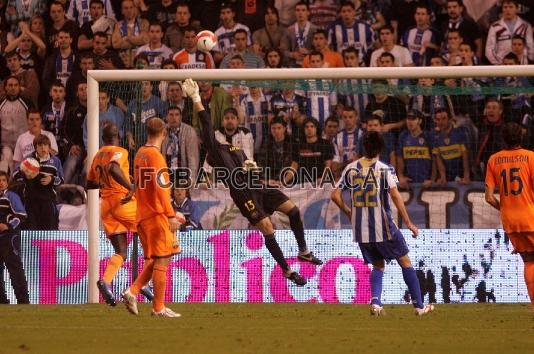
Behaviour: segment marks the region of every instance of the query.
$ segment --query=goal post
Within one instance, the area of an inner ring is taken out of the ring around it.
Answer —
[[[88,135],[87,158],[86,162],[89,167],[94,156],[99,148],[99,83],[106,81],[180,81],[190,78],[196,80],[219,81],[251,81],[255,80],[270,81],[305,80],[336,80],[359,79],[397,79],[442,78],[490,77],[534,77],[534,65],[510,65],[508,66],[469,66],[417,67],[331,68],[326,69],[320,68],[296,69],[292,68],[276,69],[225,69],[203,70],[89,70],[87,74],[87,129]],[[87,206],[88,242],[88,303],[98,303],[99,296],[96,284],[99,277],[99,194],[97,190],[89,190]]]

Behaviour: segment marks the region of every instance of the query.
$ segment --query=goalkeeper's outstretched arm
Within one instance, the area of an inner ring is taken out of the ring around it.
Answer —
[[[182,84],[182,88],[188,97],[192,99],[193,103],[193,107],[198,113],[200,119],[201,125],[201,135],[202,141],[208,152],[216,147],[214,143],[216,140],[213,125],[210,115],[206,111],[201,101],[198,85],[196,82],[191,79],[186,79]]]

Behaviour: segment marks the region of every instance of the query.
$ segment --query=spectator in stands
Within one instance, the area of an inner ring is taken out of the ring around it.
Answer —
[[[199,27],[191,24],[191,14],[190,7],[188,3],[181,2],[176,6],[175,23],[169,25],[165,32],[163,40],[164,44],[170,48],[175,53],[183,49],[186,46],[183,42],[185,34],[185,29],[192,29],[196,34],[200,29]]]
[[[481,91],[482,87],[487,85],[489,79],[483,78],[464,77],[459,80],[461,88],[471,89],[471,90],[480,92],[481,93],[474,93],[470,95],[460,95],[456,96],[458,111],[469,114],[470,117],[473,122],[479,122],[481,113],[483,111],[484,103],[484,96]],[[471,43],[463,42],[465,43],[460,44],[459,51],[461,62],[461,66],[472,66],[476,65],[477,59]]]
[[[99,95],[99,127],[101,132],[103,127],[106,122],[110,122],[114,124],[117,128],[119,135],[120,142],[123,144],[125,136],[125,121],[124,112],[116,106],[110,103],[110,97],[108,92],[100,86]],[[86,116],[83,123],[83,140],[86,151],[88,146],[87,140],[88,136],[87,128],[87,116]],[[102,135],[100,137],[100,145],[103,145]]]
[[[413,63],[417,66],[427,66],[431,57],[440,50],[440,44],[441,44],[438,32],[431,27],[430,10],[426,5],[421,3],[416,6],[414,17],[417,26],[411,28],[405,32],[402,38],[402,45],[408,48],[408,49],[411,54]]]
[[[9,71],[11,76],[15,76],[19,79],[21,95],[27,98],[32,102],[34,106],[38,106],[38,99],[40,91],[40,87],[38,78],[36,72],[32,69],[24,70],[21,65],[20,57],[17,53],[13,51],[5,54],[5,57]]]
[[[16,50],[21,58],[21,62],[24,69],[35,69],[37,73],[38,63],[34,62],[39,58],[44,58],[46,54],[46,44],[39,36],[31,31],[27,22],[20,22],[19,26],[21,33],[17,38],[13,38],[12,33],[8,32],[5,39],[8,43],[4,46],[0,44],[0,48],[6,53]]]
[[[309,21],[309,15],[310,15],[308,2],[302,1],[298,1],[294,8],[294,13],[297,21],[287,28],[287,33],[289,40],[289,46],[283,55],[291,61],[288,63],[289,67],[301,67],[305,56],[309,54],[313,47],[313,34],[317,31],[318,27],[317,27]]]
[[[177,2],[172,0],[159,0],[159,1],[150,2],[148,10],[146,14],[147,19],[152,23],[161,23],[163,33],[172,24],[176,23],[177,7]]]
[[[502,135],[502,131],[504,126],[505,120],[503,117],[503,107],[502,102],[495,98],[490,98],[486,101],[485,116],[480,127],[479,134],[479,139],[477,152],[475,160],[475,167],[481,172],[477,179],[484,180],[485,174],[485,168],[490,156],[495,153],[506,148]],[[514,121],[514,119],[508,119],[508,121]]]
[[[159,97],[152,94],[153,90],[153,84],[149,81],[142,81],[141,104],[141,116],[137,118],[137,110],[138,100],[135,98],[129,102],[126,117],[126,135],[129,149],[135,150],[139,147],[136,143],[142,144],[142,142],[146,141],[146,122],[150,119],[156,117],[167,117],[167,105]]]
[[[396,157],[395,150],[396,143],[394,135],[390,132],[384,131],[383,116],[383,111],[378,110],[371,113],[371,115],[367,117],[366,122],[366,131],[372,131],[379,132],[382,136],[384,140],[384,146],[380,155],[379,159],[383,162],[390,164],[394,167],[396,167]],[[359,143],[358,154],[357,158],[361,158],[364,154],[363,139],[360,139]]]
[[[66,141],[66,145],[68,153],[64,158],[64,174],[66,183],[73,184],[85,185],[85,176],[81,176],[77,173],[83,168],[82,163],[86,153],[84,148],[83,131],[83,123],[87,114],[87,82],[79,82],[77,89],[78,102],[69,109],[65,116],[65,120],[63,130],[63,136]]]
[[[29,304],[28,286],[21,257],[21,240],[20,231],[21,225],[27,217],[25,208],[19,196],[12,191],[8,190],[9,175],[5,171],[0,171],[0,304],[10,304],[6,292],[4,278],[4,263],[9,271],[12,286],[17,300],[17,304]]]
[[[187,168],[190,173],[188,177],[193,180],[188,182],[194,183],[197,176],[200,159],[200,144],[198,136],[194,128],[182,121],[182,113],[180,108],[176,106],[169,106],[166,118],[167,124],[167,135],[161,146],[161,150],[166,159],[168,167],[173,170],[179,168]]]
[[[368,95],[362,91],[363,86],[368,84],[368,80],[362,79],[347,79],[340,82],[348,93],[338,94],[338,101],[345,106],[350,106],[355,108],[358,114],[358,117],[362,116],[368,101]],[[353,47],[349,47],[342,51],[343,61],[345,67],[359,67],[362,63],[359,58],[357,50]]]
[[[87,71],[95,69],[95,64],[93,55],[91,52],[87,52],[80,55],[79,68],[75,68],[75,70],[68,79],[66,87],[66,100],[70,105],[76,101],[76,95],[78,83],[83,82],[87,83]]]
[[[13,171],[13,154],[17,137],[25,132],[27,128],[26,120],[28,109],[33,108],[32,104],[21,97],[21,92],[19,79],[14,76],[10,76],[5,79],[3,83],[5,94],[0,102],[0,115],[1,147],[0,170],[6,172]]]
[[[112,36],[112,42],[113,48],[119,51],[119,54],[126,68],[133,68],[136,49],[140,46],[144,45],[149,42],[148,33],[149,22],[145,19],[140,18],[137,13],[138,11],[133,0],[123,0],[121,4],[121,8],[123,19],[116,24]]]
[[[264,61],[266,65],[266,68],[279,68],[283,67],[284,59],[282,52],[279,49],[275,48],[269,48],[271,49],[267,49],[265,54]]]
[[[188,97],[184,97],[182,88],[180,82],[176,81],[168,83],[166,92],[167,102],[168,107],[174,106],[180,108],[181,112],[181,118],[184,123],[191,124],[193,111],[193,105],[192,100]]]
[[[6,23],[10,28],[10,32],[15,33],[17,32],[17,28],[21,22],[28,22],[35,15],[40,15],[46,12],[47,0],[34,0],[26,4],[23,0],[9,0],[4,2],[5,9],[2,13],[5,17]]]
[[[262,89],[258,87],[250,87],[249,92],[232,103],[237,111],[241,126],[243,126],[251,132],[254,140],[254,153],[257,154],[263,145],[267,134],[267,128],[269,113],[269,102],[263,93]]]
[[[212,120],[214,129],[218,129],[222,126],[223,112],[228,108],[232,107],[232,97],[223,89],[219,87],[215,87],[208,81],[198,81],[202,103]],[[194,111],[193,114],[192,126],[199,132],[201,129],[198,113]]]
[[[185,218],[185,223],[181,225],[180,230],[181,232],[185,232],[191,230],[202,230],[202,226],[200,222],[200,215],[201,217],[199,206],[190,197],[189,189],[185,188],[180,188],[174,187],[173,192],[172,205],[175,212],[180,212]]]
[[[429,66],[445,66],[446,64],[442,57],[439,55],[434,55],[431,59],[430,57],[430,62]]]
[[[285,27],[279,24],[279,14],[277,9],[273,6],[267,6],[264,18],[265,20],[265,27],[259,29],[253,32],[252,39],[252,48],[254,52],[264,58],[267,49],[272,48],[278,48],[281,50],[288,50],[289,46],[289,39]]]
[[[463,42],[463,38],[458,30],[449,30],[447,34],[447,40],[446,45],[442,53],[442,57],[444,61],[447,65],[452,66],[461,65],[462,61],[460,53],[460,46]]]
[[[75,22],[66,18],[65,13],[65,4],[56,0],[50,3],[49,10],[49,14],[52,21],[51,26],[46,26],[46,44],[49,49],[61,48],[61,45],[59,36],[61,32],[68,33],[72,45],[73,42],[73,49],[77,44],[79,32],[79,28]]]
[[[72,38],[69,32],[61,30],[57,34],[57,38],[58,48],[51,53],[47,58],[43,69],[42,80],[43,88],[45,91],[49,91],[51,83],[57,80],[60,80],[64,86],[74,70],[76,57],[75,53],[72,47]]]
[[[337,0],[313,0],[309,2],[310,4],[310,21],[320,28],[322,29],[326,29],[330,23],[336,20],[338,12],[338,7]]]
[[[402,67],[407,66],[414,66],[410,52],[408,49],[399,45],[395,44],[395,36],[393,27],[389,25],[386,25],[379,30],[380,38],[381,48],[374,50],[371,55],[370,64],[371,67],[375,67],[378,66],[378,59],[384,52],[388,52],[392,54],[395,58],[395,62],[397,65]]]
[[[518,4],[517,0],[503,0],[502,5],[502,18],[498,21],[492,24],[489,30],[486,43],[485,55],[491,64],[495,65],[499,65],[503,62],[503,57],[512,50],[512,36],[518,35],[526,39],[527,56],[529,60],[534,60],[534,41],[532,28],[530,24],[518,16]]]
[[[197,49],[197,41],[196,37],[197,31],[192,27],[189,26],[182,29],[183,34],[182,37],[183,49],[179,50],[173,57],[173,61],[177,64],[178,68],[183,69],[215,69],[215,64],[213,58],[209,52],[207,53],[202,52]]]
[[[63,172],[60,159],[50,154],[50,141],[46,135],[37,135],[34,140],[34,145],[35,151],[28,156],[40,161],[40,173],[34,179],[28,179],[24,173],[20,170],[20,165],[16,168],[13,179],[24,184],[24,203],[27,213],[27,218],[26,229],[31,230],[58,230],[59,218],[56,202],[56,187],[63,183]]]
[[[167,99],[167,91],[168,81],[160,81],[158,87],[158,92],[160,97],[162,101],[166,101]],[[169,70],[173,70],[178,69],[178,65],[174,61],[173,59],[168,59],[162,62],[161,70],[162,69]]]
[[[504,117],[513,117],[512,120],[520,124],[526,125],[523,122],[524,118],[531,119],[532,114],[531,99],[529,94],[525,93],[518,93],[506,94],[501,95],[501,101],[503,105]],[[526,77],[505,77],[495,79],[498,87],[505,87],[526,88],[531,87],[531,84]],[[503,65],[520,65],[519,58],[512,52],[506,55],[503,59]]]
[[[332,114],[335,112],[335,108],[337,104],[337,96],[334,90],[334,83],[330,80],[308,80],[308,90],[305,91],[307,114],[308,117],[313,117],[318,120],[321,127],[324,127],[325,120]],[[314,51],[309,55],[310,59],[310,68],[320,68],[324,67],[323,55],[319,52]]]
[[[410,109],[414,109],[423,113],[424,116],[423,121],[423,129],[428,131],[433,130],[435,125],[433,117],[438,110],[442,109],[446,109],[451,112],[455,112],[452,100],[448,95],[437,95],[432,93],[432,87],[436,84],[436,80],[431,78],[419,78],[417,84],[420,88],[422,94],[412,96],[409,105]]]
[[[527,53],[526,41],[524,37],[518,35],[514,35],[512,38],[512,53],[516,55],[518,59],[520,65],[528,65],[530,62]],[[504,57],[503,60],[504,62]]]
[[[381,111],[383,127],[382,128],[382,132],[393,132],[395,140],[397,139],[399,130],[404,127],[405,123],[406,111],[405,104],[395,97],[388,95],[388,83],[384,80],[373,80],[372,87],[373,95],[370,96],[368,105],[366,106],[365,115],[367,117],[374,115],[376,111]]]
[[[144,52],[147,56],[149,64],[149,69],[160,69],[163,61],[172,57],[173,53],[171,49],[162,43],[162,39],[164,34],[163,29],[161,23],[155,22],[149,25],[148,35],[149,41],[148,43],[138,48],[137,47],[136,56]]]
[[[446,7],[449,20],[443,23],[442,32],[445,38],[447,38],[448,31],[453,30],[458,30],[461,36],[466,42],[471,44],[475,49],[476,58],[482,58],[483,52],[483,36],[478,24],[471,19],[467,18],[463,15],[464,9],[463,0],[447,0]]]
[[[245,47],[252,46],[250,29],[246,25],[235,22],[235,11],[232,5],[225,3],[220,7],[220,18],[222,25],[214,32],[217,37],[217,44],[213,50],[214,54],[214,59],[216,63],[220,63],[224,57],[232,53],[235,46],[234,40],[235,38],[234,34],[239,29],[244,30],[246,35]]]
[[[416,10],[416,6],[421,2],[410,0],[391,0],[390,3],[391,12],[390,15],[390,22],[393,29],[394,38],[400,38],[409,28],[414,26],[415,24],[414,14]]]
[[[220,64],[220,68],[225,69],[230,68],[230,61],[237,55],[241,56],[244,62],[244,68],[261,68],[266,67],[262,57],[257,54],[253,53],[248,47],[247,49],[248,33],[243,29],[235,29],[233,38],[234,46],[232,51],[224,57]]]
[[[343,67],[343,59],[340,53],[331,50],[328,46],[327,38],[327,34],[325,30],[318,29],[313,35],[313,51],[319,52],[323,55],[324,67],[332,68],[339,67]],[[312,67],[310,65],[310,53],[303,59],[303,67],[306,68]]]
[[[124,69],[124,64],[117,52],[113,49],[108,47],[108,35],[103,32],[96,32],[93,37],[93,48],[92,50],[93,60],[95,64],[95,68],[93,69],[103,70]]]
[[[432,139],[430,133],[426,132],[422,130],[424,116],[421,111],[413,110],[409,110],[406,116],[406,125],[407,129],[401,132],[398,143],[396,155],[397,161],[397,171],[401,188],[408,189],[410,183],[422,183],[424,187],[429,187],[432,182]]]
[[[345,49],[349,47],[353,47],[357,49],[360,57],[360,62],[365,57],[375,41],[375,35],[370,25],[364,22],[361,22],[356,19],[356,11],[354,3],[350,1],[343,1],[340,6],[340,19],[336,20],[329,25],[327,29],[328,37],[328,41],[331,48],[340,53]]]
[[[66,17],[71,20],[75,21],[78,27],[82,27],[88,23],[94,24],[100,17],[94,16],[92,5],[93,5],[94,1],[87,2],[87,0],[71,0],[69,6]],[[96,0],[100,3],[102,10],[102,14],[105,14],[107,18],[115,19],[115,14],[112,5],[111,0]],[[106,31],[103,29],[99,29],[95,31]],[[114,27],[110,27],[110,31],[112,31]],[[101,24],[98,22],[97,26]]]
[[[432,144],[432,153],[436,160],[437,169],[439,174],[437,180],[438,184],[445,184],[446,182],[457,181],[461,184],[470,184],[470,175],[469,152],[467,149],[468,142],[466,133],[463,128],[454,128],[448,109],[438,109],[435,113],[434,121],[437,129]]]
[[[340,176],[344,168],[350,163],[356,160],[358,153],[359,142],[363,137],[363,132],[359,126],[359,120],[357,112],[353,107],[345,106],[343,109],[341,116],[345,127],[337,134],[333,141],[335,152],[333,160],[332,169],[336,177]]]
[[[281,25],[288,27],[297,21],[296,17],[298,17],[295,10],[296,6],[303,2],[307,5],[307,1],[293,0],[274,0],[274,6],[278,9],[280,16],[280,21]]]
[[[290,167],[293,159],[293,150],[295,146],[294,142],[291,137],[287,132],[287,122],[281,117],[274,117],[270,123],[269,130],[270,132],[268,138],[265,140],[260,153],[256,155],[257,157],[258,165],[264,168],[264,178],[269,186],[279,186],[283,177],[282,173],[284,169]]]
[[[293,159],[291,167],[297,171],[297,177],[300,184],[307,181],[320,183],[323,178],[327,176],[331,171],[334,154],[334,148],[331,142],[321,138],[321,128],[317,120],[313,118],[306,118],[303,123],[303,133],[297,148],[293,150]]]
[[[114,14],[106,16],[104,14],[104,3],[100,0],[91,0],[89,8],[90,14],[90,21],[84,23],[81,27],[77,46],[78,50],[93,50],[93,38],[95,33],[102,32],[106,34],[106,39],[105,48],[111,48],[111,38],[116,21],[114,19]],[[82,0],[82,4],[86,4],[87,0]],[[107,5],[111,3],[106,0]],[[77,2],[73,1],[70,3],[73,4]]]
[[[49,92],[50,101],[41,111],[41,120],[40,125],[42,125],[44,130],[52,133],[55,139],[51,140],[52,146],[52,150],[55,150],[55,154],[59,154],[60,159],[65,157],[68,153],[66,141],[64,137],[63,127],[66,120],[65,115],[69,110],[69,106],[65,100],[66,95],[65,88],[61,81],[57,80],[52,85]],[[54,148],[56,141],[60,144]],[[29,153],[23,153],[23,157]],[[33,143],[32,139],[29,143]]]
[[[283,118],[287,125],[288,133],[296,137],[300,135],[300,130],[303,121],[306,117],[305,113],[306,111],[306,100],[303,96],[296,94],[294,89],[288,89],[283,89],[281,93],[274,94],[271,100],[271,111],[274,117],[279,117]]]
[[[43,135],[47,136],[50,141],[50,153],[53,155],[57,155],[59,150],[56,140],[53,133],[42,129],[42,121],[40,112],[35,109],[29,109],[27,113],[27,122],[28,130],[19,136],[17,139],[14,151],[13,161],[16,166],[23,160],[23,158],[29,155],[35,151],[33,143],[36,136]]]
[[[331,116],[326,119],[324,128],[322,138],[335,144],[335,139],[337,135],[339,132],[339,121],[337,117]]]

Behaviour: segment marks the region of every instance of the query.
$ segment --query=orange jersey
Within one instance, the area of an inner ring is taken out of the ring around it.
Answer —
[[[116,146],[107,145],[102,147],[95,156],[88,174],[88,180],[97,182],[100,186],[102,199],[116,194],[120,194],[124,195],[129,191],[121,185],[109,174],[108,170],[110,163],[114,162],[118,164],[123,173],[126,178],[129,178],[129,171],[128,152],[123,148]]]
[[[173,59],[178,66],[179,69],[214,69],[215,65],[214,61],[210,53],[204,53],[198,50],[193,53],[189,53],[186,49],[182,49],[173,56]]]
[[[529,232],[534,231],[534,152],[523,149],[515,149],[513,150],[503,150],[492,155],[487,163],[486,184],[489,187],[498,188],[500,196],[500,209],[502,222],[506,232]]]
[[[136,186],[137,212],[137,221],[140,222],[148,218],[154,217],[159,214],[169,217],[174,217],[175,213],[171,203],[171,189],[166,161],[158,149],[153,146],[143,146],[138,151],[134,160],[134,178]]]

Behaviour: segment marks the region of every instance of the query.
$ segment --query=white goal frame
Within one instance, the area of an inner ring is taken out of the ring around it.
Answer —
[[[501,77],[518,76],[527,77],[534,76],[534,65],[514,65],[510,66],[484,66],[424,67],[352,68],[318,69],[314,68],[302,69],[244,69],[178,70],[89,70],[87,74],[88,93],[87,112],[88,137],[87,160],[88,168],[99,147],[99,82],[108,81],[180,81],[190,78],[197,80],[297,80],[327,79],[334,80],[357,79],[394,79],[435,78],[492,77]],[[87,205],[88,243],[88,303],[99,303],[99,294],[96,285],[99,275],[99,197],[98,190],[89,190]]]

